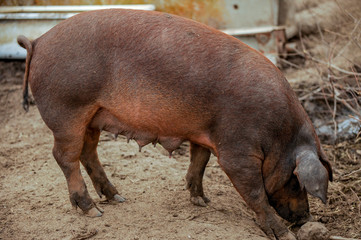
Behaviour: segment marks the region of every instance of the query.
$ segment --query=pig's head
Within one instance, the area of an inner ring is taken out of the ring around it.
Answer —
[[[273,206],[280,216],[290,222],[293,222],[297,224],[302,224],[308,221],[312,218],[309,212],[309,207],[307,193],[322,200],[323,203],[326,203],[327,199],[328,180],[332,181],[332,168],[321,148],[319,155],[312,150],[305,148],[299,148],[294,155],[296,163],[296,166],[284,186],[269,196],[269,203]]]

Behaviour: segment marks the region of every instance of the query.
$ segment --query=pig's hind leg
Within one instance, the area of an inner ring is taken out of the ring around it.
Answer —
[[[256,213],[257,221],[261,228],[271,239],[296,240],[294,236],[282,222],[279,216],[277,216],[273,208],[269,204],[267,195],[264,186],[262,174],[262,160],[259,158],[251,154],[250,155],[246,154],[240,156],[236,156],[230,151],[220,151],[220,157],[218,160],[222,168],[228,176],[236,189],[240,194],[251,209]]]
[[[203,190],[202,181],[205,169],[210,157],[210,151],[203,147],[194,143],[190,143],[190,150],[191,156],[189,168],[186,176],[187,186],[190,192],[190,199],[193,204],[196,205],[205,207],[210,200],[205,196]]]
[[[91,130],[87,129],[90,120],[97,110],[97,108],[90,106],[73,107],[57,104],[57,108],[51,106],[56,104],[48,100],[47,105],[39,103],[39,109],[45,122],[53,132],[54,136],[54,142],[53,155],[64,174],[68,184],[69,196],[71,203],[75,208],[79,207],[87,216],[96,217],[102,215],[102,210],[98,208],[91,198],[88,192],[87,187],[81,174],[80,167],[80,159],[86,168],[94,183],[94,178],[99,178],[104,182],[108,181],[101,177],[102,173],[106,177],[97,157],[96,148],[100,134],[98,130]],[[96,184],[96,186],[100,185],[100,191],[110,197],[109,191],[113,193],[112,198],[116,193],[115,187],[105,187],[100,184]],[[56,109],[56,111],[46,111],[42,106],[49,106],[48,109]]]
[[[70,124],[66,127],[62,128],[56,131],[53,131],[54,136],[54,140],[53,155],[64,174],[68,184],[69,196],[71,203],[75,208],[79,207],[83,212],[93,217],[102,215],[101,210],[97,208],[95,204],[89,195],[88,191],[80,170],[80,162],[79,160],[83,146],[84,142],[84,131],[81,125]]]
[[[80,157],[81,162],[85,168],[92,181],[94,187],[99,196],[105,195],[109,201],[123,202],[126,200],[121,197],[115,187],[111,183],[108,179],[104,170],[99,161],[97,151],[97,147],[100,135],[100,129],[87,128],[84,139],[84,143]]]

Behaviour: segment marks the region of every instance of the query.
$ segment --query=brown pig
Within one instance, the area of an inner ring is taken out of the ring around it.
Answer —
[[[308,117],[284,76],[267,58],[235,38],[199,23],[176,16],[158,12],[113,9],[82,13],[62,22],[33,42],[22,36],[17,37],[19,44],[27,49],[26,68],[24,80],[24,108],[28,110],[28,83],[43,119],[54,135],[53,155],[66,177],[71,203],[93,217],[102,215],[90,197],[80,171],[80,161],[84,166],[98,194],[110,200],[124,201],[107,177],[99,161],[96,148],[101,130],[124,135],[129,139],[134,139],[141,147],[150,143],[159,143],[171,153],[184,141],[190,141],[191,161],[186,178],[192,203],[204,206],[209,201],[204,194],[202,184],[203,173],[212,151],[217,157],[220,165],[250,208],[255,211],[259,225],[269,237],[280,239],[296,239],[282,222],[275,212],[288,221],[302,223],[310,218],[307,192],[326,202],[328,180],[332,180],[332,170]]]

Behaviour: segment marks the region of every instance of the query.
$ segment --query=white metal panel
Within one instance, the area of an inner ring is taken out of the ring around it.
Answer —
[[[0,9],[0,13],[32,13],[49,12],[53,13],[60,12],[81,12],[95,10],[103,9],[118,8],[127,9],[150,10],[155,10],[155,6],[152,4],[136,4],[132,5],[81,5],[53,6],[15,6],[1,7]]]
[[[141,5],[106,5],[102,6],[98,5],[88,6],[30,6],[0,7],[0,59],[25,59],[27,51],[19,46],[16,40],[18,35],[24,35],[30,39],[36,39],[60,22],[80,12],[92,10],[115,8],[150,10],[154,10],[156,6],[149,4],[145,4]]]
[[[225,24],[225,28],[249,28],[269,26],[276,26],[278,23],[278,16],[279,0],[225,0],[225,9],[224,14]]]

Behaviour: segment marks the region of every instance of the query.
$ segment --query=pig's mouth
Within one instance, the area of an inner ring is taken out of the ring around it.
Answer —
[[[289,222],[295,224],[293,225],[299,226],[304,224],[307,222],[312,220],[313,218],[309,211],[296,212],[292,212],[288,207],[282,207],[278,208],[275,208],[275,209],[280,216]]]
[[[308,201],[302,202],[303,201],[300,202],[297,198],[277,199],[270,197],[269,200],[270,205],[271,205],[282,218],[295,225],[302,225],[307,222],[313,219],[309,211]]]

